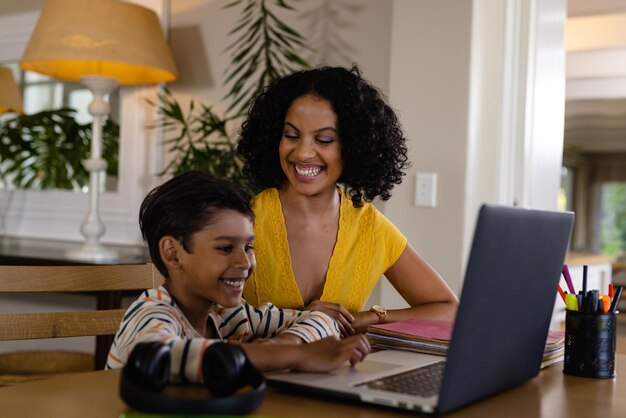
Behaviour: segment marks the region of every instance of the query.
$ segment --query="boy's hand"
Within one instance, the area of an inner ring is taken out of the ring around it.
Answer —
[[[312,311],[320,311],[332,317],[337,322],[342,338],[355,334],[355,330],[353,328],[352,323],[355,319],[351,313],[345,308],[342,305],[318,300],[315,300],[305,307],[305,310]]]
[[[296,366],[295,370],[306,372],[328,372],[336,369],[340,367],[348,360],[352,366],[362,361],[371,350],[368,339],[364,335],[360,334],[338,340],[333,337],[329,337],[309,344],[304,344],[299,347],[302,351],[302,355],[300,360]]]
[[[255,339],[252,343],[271,344],[291,344],[295,345],[305,343],[302,339],[296,335],[291,333],[283,333],[271,338],[263,338]]]

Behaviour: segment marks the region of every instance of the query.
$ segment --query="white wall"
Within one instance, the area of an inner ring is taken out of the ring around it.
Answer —
[[[343,0],[308,0],[294,3],[297,12],[286,12],[273,7],[279,16],[303,35],[307,42],[315,51],[301,50],[302,55],[313,65],[350,65],[354,62],[358,64],[368,78],[387,94],[389,83],[389,57],[391,10],[393,2],[374,0],[347,1]],[[169,86],[179,100],[197,99],[207,104],[215,104],[217,109],[224,109],[222,99],[229,87],[223,85],[224,76],[230,57],[223,51],[235,38],[226,36],[238,19],[241,8],[222,9],[227,2],[220,0],[176,0],[171,3],[170,39],[174,55],[182,76]]]
[[[343,29],[329,37],[344,42],[344,58],[331,53],[307,56],[313,64],[347,65],[356,61],[368,78],[388,94],[392,106],[397,110],[410,140],[409,149],[412,165],[402,184],[395,189],[391,200],[379,206],[388,217],[398,225],[418,251],[440,272],[454,291],[460,292],[465,261],[478,208],[481,203],[518,204],[530,207],[554,208],[559,184],[562,140],[564,68],[561,37],[565,16],[565,0],[475,0],[467,3],[453,0],[336,1],[311,0],[297,4],[298,14],[281,15],[318,48],[327,48],[331,41],[319,37],[318,30],[335,31],[337,25],[326,16],[329,6]],[[171,86],[173,92],[184,101],[193,98],[209,103],[219,103],[227,89],[218,86],[228,62],[222,51],[229,42],[225,34],[237,15],[236,10],[220,10],[222,3],[214,0],[181,0],[172,3],[171,36],[177,62],[185,69],[180,80]],[[437,208],[418,208],[412,205],[416,172],[436,172],[438,176]],[[389,307],[403,305],[402,301],[387,284],[376,289],[372,301],[381,301]]]
[[[565,2],[561,0],[548,1],[518,0],[476,0],[472,2],[395,0],[393,13],[390,99],[399,109],[411,140],[412,167],[409,175],[393,199],[385,204],[385,212],[407,235],[415,247],[442,275],[457,294],[461,291],[464,267],[479,206],[484,203],[555,209],[559,185],[563,135],[564,99],[564,60],[562,32],[565,18]],[[437,172],[439,176],[437,207],[433,209],[417,208],[412,205],[415,171]],[[383,287],[381,296],[387,305],[402,305],[401,299]]]
[[[446,280],[455,292],[459,291],[462,268],[462,247],[464,203],[464,184],[467,156],[468,90],[471,38],[471,17],[472,3],[452,0],[415,1],[401,0],[394,2],[392,31],[390,100],[399,111],[404,126],[410,140],[410,157],[412,165],[407,176],[390,201],[385,203],[384,212],[407,236],[414,247]],[[413,198],[416,172],[434,172],[438,174],[437,208],[418,208],[413,205]],[[382,291],[383,303],[387,306],[398,305],[400,300],[394,301],[390,292]]]
[[[285,13],[281,16],[311,41],[313,47],[323,49],[331,42],[318,36],[319,25],[325,24],[325,29],[334,31],[332,37],[341,39],[346,51],[343,57],[332,54],[304,54],[314,64],[349,65],[354,61],[369,79],[388,95],[392,106],[399,110],[401,121],[410,139],[409,149],[412,166],[402,184],[397,186],[390,201],[378,205],[401,229],[420,253],[443,275],[456,292],[460,289],[463,258],[464,201],[468,113],[468,90],[471,36],[472,2],[444,1],[384,1],[372,0],[356,2],[310,0],[297,4],[298,14]],[[228,60],[221,52],[230,41],[226,34],[237,14],[232,10],[220,10],[222,2],[182,0],[172,3],[171,28],[170,37],[177,62],[183,70],[180,80],[170,86],[175,95],[182,100],[194,99],[219,105],[227,89],[219,85]],[[433,171],[439,174],[438,206],[434,210],[413,207],[414,173],[419,171]],[[387,285],[376,289],[371,302],[380,301],[388,306],[401,305],[402,301],[391,287]],[[339,32],[327,16],[311,26],[311,16],[323,16],[325,7],[335,7],[336,19],[345,23]],[[356,9],[346,9],[350,4],[357,5]]]

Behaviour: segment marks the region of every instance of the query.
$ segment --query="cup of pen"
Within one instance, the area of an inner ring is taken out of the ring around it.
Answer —
[[[613,378],[615,374],[616,328],[616,312],[583,312],[566,309],[565,336],[564,373],[577,376],[596,378]]]

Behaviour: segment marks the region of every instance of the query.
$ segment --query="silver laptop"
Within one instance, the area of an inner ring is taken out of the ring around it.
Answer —
[[[483,205],[479,213],[448,354],[444,357],[396,350],[386,350],[370,354],[365,360],[354,367],[348,365],[332,373],[282,373],[266,375],[270,385],[290,391],[345,399],[426,413],[445,413],[516,386],[536,376],[539,372],[556,296],[556,291],[569,242],[574,216],[572,212],[553,212]]]

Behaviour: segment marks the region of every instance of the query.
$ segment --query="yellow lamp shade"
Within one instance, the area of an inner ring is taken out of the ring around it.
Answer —
[[[116,0],[47,0],[21,60],[21,68],[69,81],[79,81],[82,76],[105,76],[113,78],[123,85],[147,84],[171,81],[177,78],[176,65],[164,37],[157,15],[149,9],[136,5]]]
[[[0,67],[0,113],[11,112],[22,113],[22,98],[14,79],[11,69],[6,67]]]

